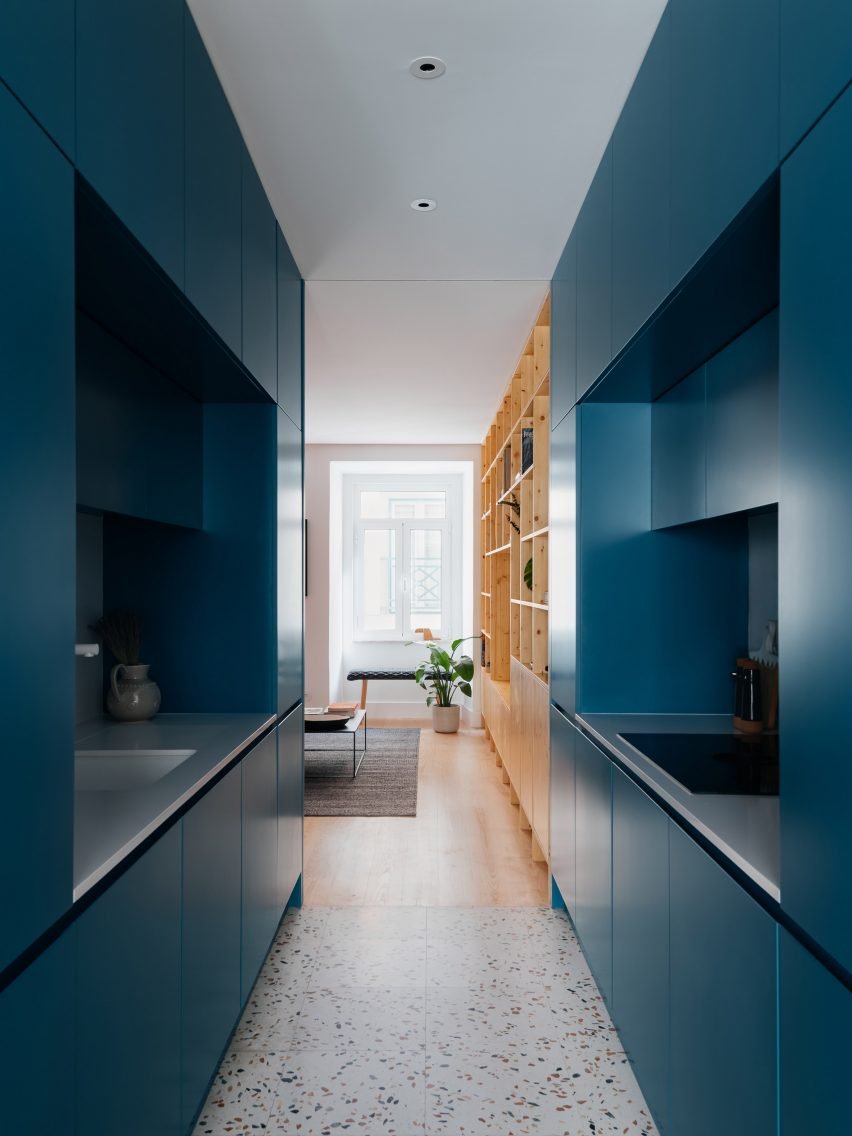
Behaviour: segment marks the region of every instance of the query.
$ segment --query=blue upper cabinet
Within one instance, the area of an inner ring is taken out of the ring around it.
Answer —
[[[701,519],[706,516],[706,448],[705,369],[701,368],[678,384],[652,405],[652,524],[655,529]]]
[[[707,516],[716,516],[775,503],[778,499],[778,317],[776,311],[760,321],[707,363],[706,371],[707,410],[706,420]]]
[[[303,709],[300,703],[281,723],[277,730],[278,762],[278,865],[279,905],[282,910],[287,904],[302,873],[303,845],[303,798],[304,776],[303,753]]]
[[[612,356],[612,147],[610,143],[605,151],[577,220],[575,228],[577,245],[577,400],[581,398],[609,363]]]
[[[550,716],[550,806],[551,830],[550,837],[551,871],[567,908],[573,919],[576,908],[576,863],[575,748],[577,731],[567,718],[552,706]]]
[[[65,158],[5,87],[0,87],[0,240],[6,284],[0,309],[0,387],[4,393],[0,425],[0,532],[2,536],[0,670],[3,686],[4,751],[8,756],[0,805],[0,861],[5,865],[0,886],[0,967],[7,965],[71,905],[72,857],[75,588],[74,324],[74,225],[73,170]],[[49,673],[49,713],[45,713],[45,675]]]
[[[550,685],[551,699],[568,717],[576,712],[577,568],[577,410],[571,410],[551,433],[550,468],[550,622],[551,633],[550,654]]]
[[[678,1136],[776,1136],[776,924],[733,879],[676,826],[670,825],[670,1017],[671,1082],[669,1130]]]
[[[275,218],[248,151],[242,146],[242,358],[245,365],[273,400],[277,402],[277,261],[276,257],[277,229]]]
[[[178,285],[184,282],[184,0],[131,0],[119,4],[111,0],[77,0],[77,87],[77,168]]]
[[[207,52],[192,18],[187,8],[186,24],[186,294],[211,326],[237,356],[241,356],[242,340],[242,161],[243,143],[236,123]]]
[[[303,628],[304,586],[303,580],[304,534],[302,486],[302,433],[280,408],[277,413],[278,423],[277,574],[277,600],[278,714],[284,714],[303,699]]]
[[[301,430],[303,421],[303,285],[300,273],[281,230],[277,227],[278,319],[278,403],[295,425]]]
[[[844,0],[780,0],[780,131],[782,156],[790,151],[834,99],[852,79],[852,6]]]
[[[785,661],[780,673],[784,737],[784,770],[781,797],[781,888],[785,910],[834,957],[852,971],[852,837],[847,806],[852,793],[852,767],[841,740],[852,660],[852,620],[849,603],[849,565],[852,561],[852,527],[848,521],[852,492],[852,385],[849,381],[849,362],[852,357],[852,276],[852,227],[848,221],[852,192],[852,92],[851,88],[803,141],[782,168],[780,367],[779,619]]]
[[[0,7],[0,77],[7,84],[65,153],[73,159],[75,134],[74,98],[75,51],[74,0],[5,0]]]
[[[779,154],[778,131],[779,17],[777,0],[713,0],[670,0],[671,54],[672,177],[671,182],[672,284],[682,279],[776,168]]]
[[[246,1001],[270,946],[283,910],[278,879],[278,851],[277,740],[274,732],[265,736],[242,761],[242,900],[241,1001]]]
[[[613,244],[612,355],[617,354],[660,304],[670,290],[670,179],[671,157],[670,108],[670,11],[666,8],[613,134]]]
[[[577,244],[576,233],[571,234],[555,271],[551,284],[551,428],[555,428],[576,402],[577,386],[576,370],[577,366]]]
[[[669,821],[663,812],[625,775],[613,767],[613,837],[612,860],[613,888],[613,957],[612,1012],[616,1026],[659,1130],[666,1131],[669,1077]]]
[[[581,944],[602,994],[608,1002],[612,992],[612,795],[611,782],[612,764],[606,756],[582,734],[577,732],[575,740],[576,860],[576,902],[572,915]]]

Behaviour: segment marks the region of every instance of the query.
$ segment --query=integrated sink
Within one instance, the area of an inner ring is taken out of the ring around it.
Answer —
[[[165,777],[195,753],[194,749],[151,749],[117,750],[100,749],[96,750],[79,750],[75,752],[75,786],[78,791],[99,792],[116,792],[133,790],[150,786]]]

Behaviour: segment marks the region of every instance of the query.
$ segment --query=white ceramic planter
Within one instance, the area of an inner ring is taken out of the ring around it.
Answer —
[[[446,707],[442,706],[432,706],[432,713],[433,731],[443,733],[454,733],[458,731],[460,718],[460,708],[457,704]]]

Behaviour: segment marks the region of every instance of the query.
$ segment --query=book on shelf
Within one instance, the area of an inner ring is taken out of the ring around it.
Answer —
[[[533,464],[533,428],[524,427],[522,430],[522,436],[521,471],[524,472]]]
[[[511,464],[511,448],[507,445],[503,451],[503,491],[505,492],[509,490],[511,486],[511,479],[512,475]]]

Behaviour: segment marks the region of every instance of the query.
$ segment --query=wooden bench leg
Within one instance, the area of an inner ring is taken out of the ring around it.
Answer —
[[[367,703],[367,697],[368,679],[362,679],[361,686],[361,690],[360,709],[366,709]]]

